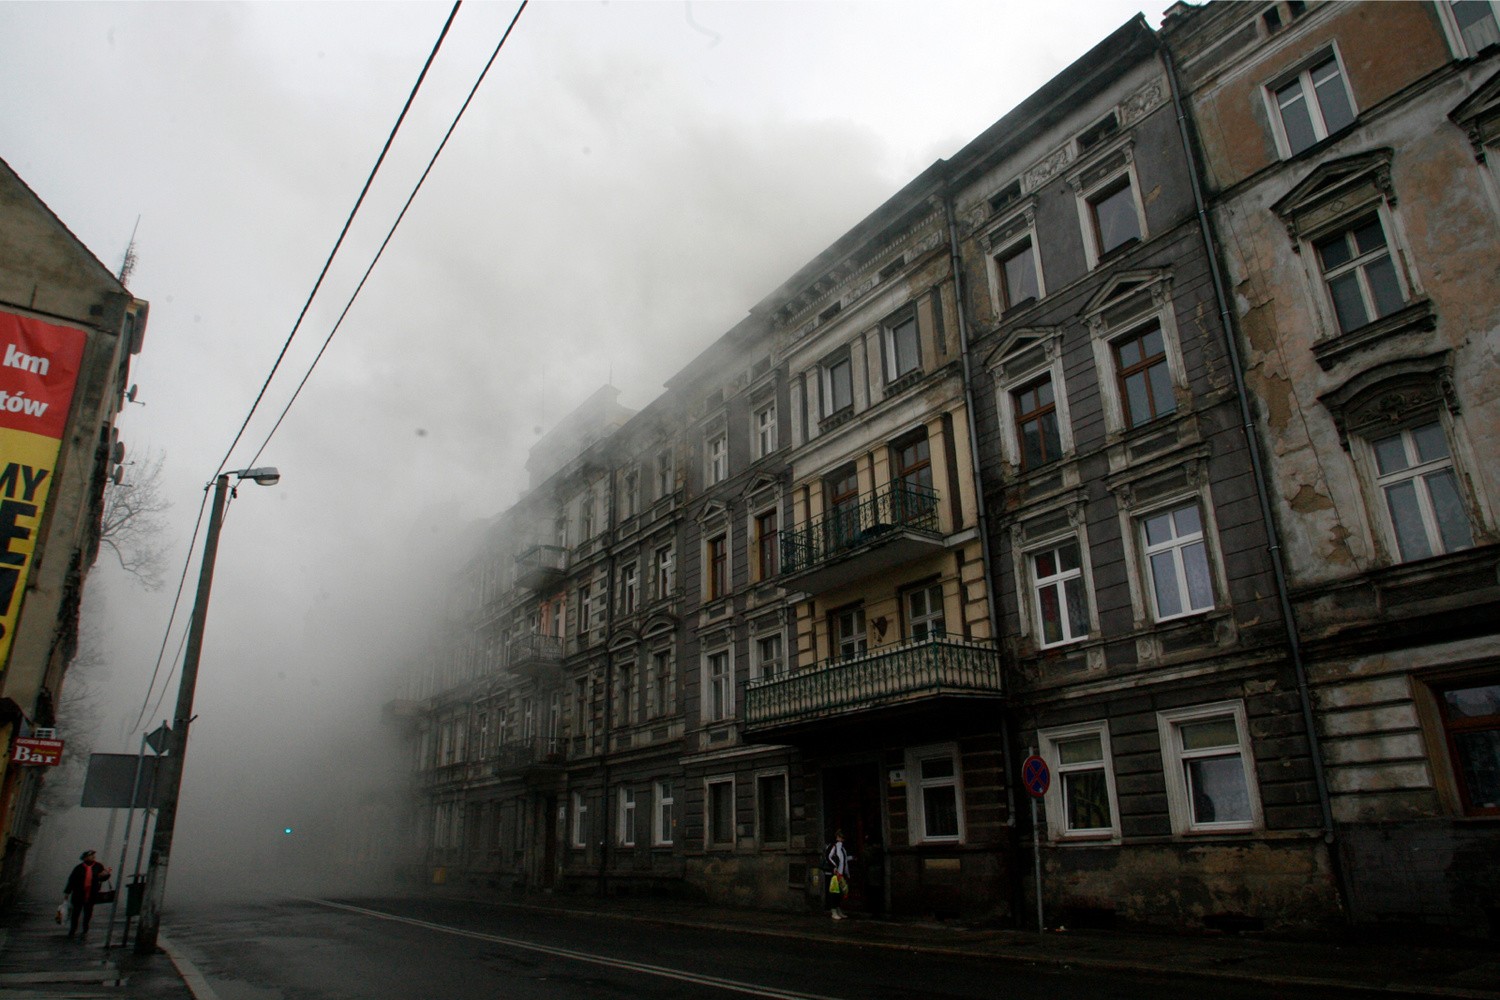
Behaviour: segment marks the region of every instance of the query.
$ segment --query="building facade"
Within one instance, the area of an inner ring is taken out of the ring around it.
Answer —
[[[34,808],[47,766],[17,761],[17,740],[45,735],[67,738],[54,730],[65,674],[76,650],[82,587],[98,553],[105,483],[119,473],[124,451],[113,426],[128,384],[130,360],[141,348],[148,311],[88,250],[4,162],[0,161],[0,358],[0,525],[0,671],[0,732],[7,752],[0,762],[0,829],[5,837],[0,865],[0,907],[13,902],[38,818]]]
[[[1493,3],[1282,4],[1173,7],[1162,31],[1181,73],[1202,159],[1202,178],[1233,298],[1232,311],[1268,477],[1300,650],[1310,675],[1349,916],[1360,922],[1439,923],[1478,935],[1500,930],[1500,561],[1494,512],[1500,485],[1493,459],[1500,436],[1496,373],[1500,240],[1496,177],[1500,39]]]
[[[529,492],[485,527],[404,712],[418,774],[414,870],[422,877],[576,891],[681,891],[735,905],[793,909],[821,906],[820,854],[837,829],[855,857],[852,906],[872,912],[1079,925],[1129,923],[1241,929],[1329,928],[1349,919],[1439,922],[1481,933],[1495,921],[1500,711],[1495,520],[1496,221],[1500,218],[1500,37],[1493,3],[1276,3],[1176,5],[1159,33],[1131,20],[951,157],[933,164],[760,302],[634,414],[604,389],[533,449]],[[1035,754],[1052,774],[1032,822],[1020,784],[1020,760]]]

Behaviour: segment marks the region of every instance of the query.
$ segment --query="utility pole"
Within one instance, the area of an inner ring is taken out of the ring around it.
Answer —
[[[280,477],[274,468],[260,468],[219,474],[215,480],[211,511],[193,612],[191,617],[174,718],[159,775],[165,790],[159,809],[153,836],[135,946],[136,954],[151,954],[156,951],[160,922],[189,730],[217,549],[231,476],[241,479],[250,478],[262,485],[273,485]]]

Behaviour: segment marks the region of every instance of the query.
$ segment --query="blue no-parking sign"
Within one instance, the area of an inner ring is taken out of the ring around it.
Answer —
[[[1050,786],[1050,770],[1045,760],[1036,754],[1026,757],[1021,769],[1021,777],[1023,785],[1028,793],[1034,798],[1043,798]]]

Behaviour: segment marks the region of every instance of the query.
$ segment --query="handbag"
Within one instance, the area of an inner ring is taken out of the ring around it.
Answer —
[[[95,894],[95,903],[108,903],[113,902],[117,899],[117,894],[116,890],[111,889],[109,890],[101,890]]]

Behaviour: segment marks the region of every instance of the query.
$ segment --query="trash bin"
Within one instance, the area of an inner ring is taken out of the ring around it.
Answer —
[[[127,884],[126,919],[139,916],[141,910],[145,888],[145,876],[133,876]]]

